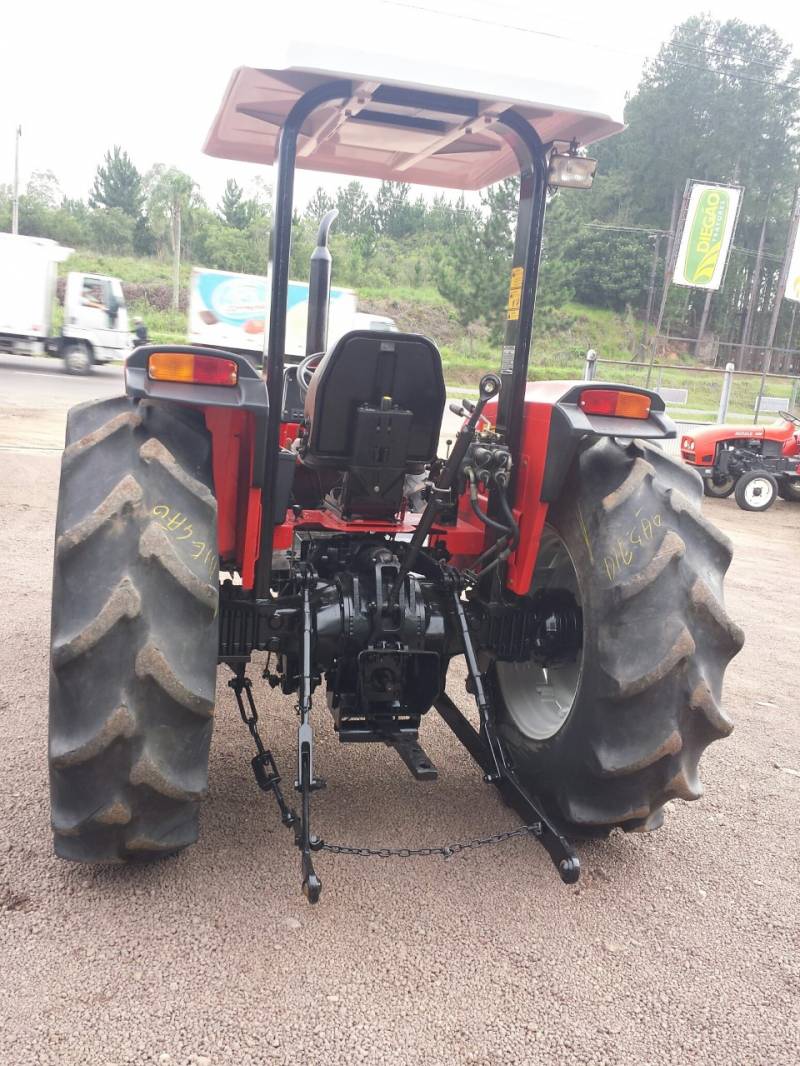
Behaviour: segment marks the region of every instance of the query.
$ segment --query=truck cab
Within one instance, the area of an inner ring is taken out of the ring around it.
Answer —
[[[64,302],[64,321],[61,335],[57,341],[58,354],[63,358],[68,373],[88,373],[94,365],[125,358],[133,346],[128,314],[121,284],[118,279],[101,275],[72,272],[68,274]]]

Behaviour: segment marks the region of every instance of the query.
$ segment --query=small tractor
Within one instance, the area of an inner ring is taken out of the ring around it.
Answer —
[[[609,383],[526,380],[546,202],[555,187],[589,188],[596,164],[580,147],[622,128],[584,93],[524,74],[491,74],[453,66],[382,78],[372,57],[348,52],[331,72],[320,66],[318,53],[304,63],[235,71],[205,146],[212,156],[276,164],[275,210],[270,253],[270,316],[262,369],[235,353],[176,344],[140,346],[126,361],[124,396],[79,405],[69,413],[58,503],[53,590],[49,754],[55,851],[63,859],[96,863],[152,858],[177,851],[197,840],[199,804],[206,793],[218,663],[231,670],[230,686],[257,749],[251,765],[258,785],[273,796],[301,854],[302,890],[312,903],[321,895],[316,853],[337,849],[312,832],[312,797],[323,784],[315,752],[316,710],[322,690],[340,742],[394,748],[417,781],[435,781],[438,771],[423,748],[425,720],[434,708],[524,824],[518,829],[542,842],[565,883],[576,881],[581,867],[572,840],[660,826],[666,801],[699,797],[698,761],[707,745],[733,728],[721,705],[722,674],[744,638],[723,607],[723,578],[731,559],[731,542],[701,516],[701,477],[663,452],[656,442],[677,432],[656,392]],[[448,453],[439,445],[446,394],[440,353],[432,339],[411,332],[354,330],[326,345],[331,258],[323,238],[312,258],[306,356],[298,366],[283,366],[295,167],[469,191],[518,174],[519,204],[499,372],[481,378],[475,399],[454,405],[462,425]],[[298,722],[294,807],[261,734],[248,666],[256,653],[262,678],[285,694]],[[447,693],[448,669],[461,658],[465,672],[469,717]]]
[[[684,462],[694,467],[702,476],[705,496],[725,499],[733,493],[740,508],[751,511],[766,511],[778,496],[787,501],[800,501],[800,418],[788,411],[780,411],[778,420],[768,426],[713,425],[682,435],[680,449]]]

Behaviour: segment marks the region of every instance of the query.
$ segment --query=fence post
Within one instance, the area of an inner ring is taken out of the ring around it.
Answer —
[[[772,357],[772,350],[768,349],[764,355],[759,390],[755,407],[754,424],[758,423],[766,376],[770,368]]]
[[[595,379],[597,355],[595,349],[589,349],[586,354],[585,358],[584,379],[586,381],[591,381]]]
[[[800,378],[795,377],[792,382],[792,387],[790,397],[789,407],[788,410],[793,413],[797,403],[798,391],[798,386],[800,386]]]
[[[735,365],[733,362],[728,362],[725,367],[725,371],[723,377],[722,388],[717,418],[717,424],[724,423],[727,416],[728,409]]]

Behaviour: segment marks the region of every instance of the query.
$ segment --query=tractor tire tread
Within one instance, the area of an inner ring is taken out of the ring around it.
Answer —
[[[140,403],[121,397],[79,405],[69,413],[58,506],[53,592],[49,751],[52,823],[56,854],[71,861],[109,863],[154,858],[175,852],[197,840],[198,806],[208,789],[208,753],[213,725],[216,677],[218,589],[212,567],[216,556],[216,514],[209,438],[201,413],[175,405]]]
[[[697,767],[704,750],[713,740],[729,735],[733,725],[720,707],[723,669],[743,645],[743,633],[725,611],[721,583],[732,557],[731,541],[701,515],[702,481],[698,474],[645,442],[600,438],[588,443],[577,456],[561,498],[550,506],[547,521],[563,541],[574,563],[583,600],[584,644],[582,673],[571,714],[548,741],[532,741],[523,734],[503,701],[501,676],[490,665],[486,678],[498,713],[498,726],[522,780],[533,782],[547,812],[569,836],[596,836],[618,827],[628,831],[650,831],[662,824],[664,804],[673,799],[692,800],[703,794]]]

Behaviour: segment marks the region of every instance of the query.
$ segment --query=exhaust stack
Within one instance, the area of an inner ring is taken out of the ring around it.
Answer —
[[[320,223],[317,238],[317,245],[311,257],[306,345],[306,355],[326,351],[330,297],[330,287],[332,258],[328,248],[329,229],[339,213],[334,209],[325,214]]]

